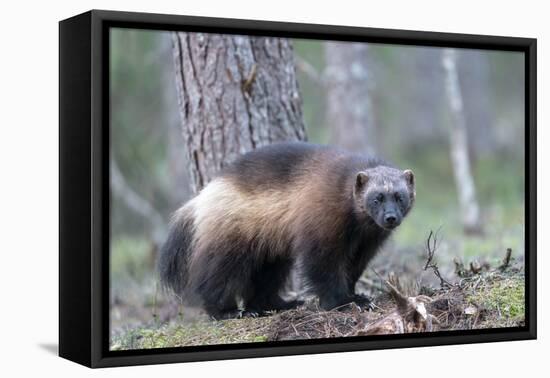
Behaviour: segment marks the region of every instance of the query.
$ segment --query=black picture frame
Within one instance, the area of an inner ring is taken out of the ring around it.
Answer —
[[[319,353],[533,339],[536,338],[536,52],[536,39],[479,35],[411,31],[199,17],[94,10],[59,22],[59,168],[60,202],[59,248],[59,356],[90,367],[101,367]],[[226,33],[414,45],[516,51],[525,53],[525,148],[526,238],[525,242],[526,302],[525,327],[496,329],[343,338],[339,339],[307,340],[144,350],[110,351],[108,346],[109,332],[109,167],[109,84],[108,76],[109,31],[110,27]]]

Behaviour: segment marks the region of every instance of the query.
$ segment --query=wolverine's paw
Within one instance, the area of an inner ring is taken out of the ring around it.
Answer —
[[[231,310],[220,312],[211,313],[209,314],[212,319],[212,320],[217,321],[230,319],[239,318],[241,317],[242,310],[236,309],[232,310]]]
[[[365,310],[370,311],[374,310],[375,306],[371,299],[368,297],[362,294],[354,294],[351,299],[354,304],[358,306],[361,310]]]
[[[240,311],[238,318],[256,318],[260,317],[265,316],[268,314],[264,311],[259,311],[250,309],[247,309]]]

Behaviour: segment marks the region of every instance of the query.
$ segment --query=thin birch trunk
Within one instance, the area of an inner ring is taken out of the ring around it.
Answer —
[[[467,128],[464,113],[462,95],[457,70],[457,53],[455,49],[443,49],[442,56],[442,64],[445,71],[445,84],[451,119],[450,136],[450,149],[461,214],[462,222],[465,232],[470,233],[478,233],[481,231],[480,226],[480,213],[476,195],[475,187],[472,175],[468,150]]]

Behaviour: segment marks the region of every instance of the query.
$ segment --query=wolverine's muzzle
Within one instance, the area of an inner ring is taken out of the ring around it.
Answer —
[[[383,227],[386,229],[392,229],[396,227],[401,223],[401,219],[394,213],[387,213],[384,215],[383,222]]]

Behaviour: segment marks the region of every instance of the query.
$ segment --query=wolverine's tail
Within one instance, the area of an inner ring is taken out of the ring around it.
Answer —
[[[178,212],[171,225],[167,239],[160,251],[157,264],[161,282],[164,287],[172,289],[178,296],[182,297],[186,285],[187,277],[187,264],[188,258],[191,252],[193,235],[193,219],[190,212],[184,210]]]

